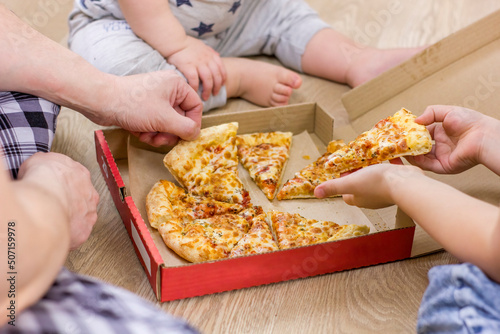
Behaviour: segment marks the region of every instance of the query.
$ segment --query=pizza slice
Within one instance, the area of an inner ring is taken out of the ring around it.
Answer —
[[[238,162],[236,143],[236,134],[239,123],[233,122],[202,129],[198,139],[191,141],[181,140],[164,158],[164,164],[177,181],[191,193],[200,196],[211,197],[217,200],[230,203],[237,203],[246,206],[250,205],[250,197],[239,177],[237,168]]]
[[[196,196],[187,193],[184,189],[177,186],[173,183],[165,180],[159,180],[151,189],[146,197],[146,209],[149,222],[152,227],[157,229],[162,223],[170,220],[177,219],[182,220],[180,221],[208,218],[215,215],[228,214],[235,214],[243,211],[245,207],[236,203],[228,203],[215,200],[211,198]]]
[[[250,224],[244,217],[236,214],[223,214],[201,219],[196,219],[189,221],[182,221],[178,219],[173,219],[162,223],[158,228],[159,233],[167,246],[180,256],[191,262],[199,262],[211,260],[215,260],[228,257],[232,249],[245,234],[248,231]]]
[[[392,116],[380,121],[371,129],[363,133],[346,145],[342,145],[332,148],[315,162],[296,174],[294,179],[287,181],[276,197],[280,200],[296,198],[314,198],[314,190],[316,186],[330,179],[338,177],[343,173],[399,157],[411,155],[419,155],[429,153],[432,147],[432,139],[426,127],[415,122],[416,116],[409,111],[403,108]]]
[[[191,195],[183,189],[168,181],[160,180],[152,188],[146,197],[146,209],[149,222],[152,227],[157,229],[166,245],[180,256],[189,261],[194,262],[213,260],[230,256],[233,248],[253,224],[254,218],[262,214],[262,208],[257,206],[246,207],[236,203],[227,203],[204,197]]]
[[[416,116],[409,111],[403,108],[394,114],[380,121],[371,129],[361,134],[353,141],[346,146],[328,156],[324,164],[325,169],[333,169],[338,173],[342,173],[396,158],[411,155],[418,155],[425,154],[431,151],[432,145],[432,139],[426,127],[415,122]]]
[[[304,218],[298,214],[276,211],[269,211],[268,216],[269,220],[276,235],[280,249],[309,245],[324,242],[348,238],[368,234],[370,229],[367,225],[339,225],[330,221],[322,221]]]
[[[324,165],[328,157],[337,150],[345,146],[345,143],[341,140],[334,140],[327,145],[327,152],[317,159],[314,163],[310,164],[295,174],[293,178],[287,181],[280,190],[276,196],[278,200],[300,198],[314,198],[314,190],[316,186],[330,179],[336,178],[341,175],[334,170],[330,169],[325,169]]]
[[[270,132],[268,133],[259,133],[239,135],[236,138],[239,159],[242,164],[248,171],[250,176],[270,201],[274,198],[279,184],[281,180],[284,169],[288,160],[293,133],[289,132]]]
[[[229,257],[234,257],[246,255],[265,253],[279,249],[268,224],[266,220],[266,214],[261,214],[254,218],[251,228],[248,231],[243,238],[241,238],[231,251]]]

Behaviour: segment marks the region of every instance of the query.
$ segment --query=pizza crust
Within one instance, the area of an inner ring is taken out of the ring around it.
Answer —
[[[165,188],[164,182],[161,180],[154,184],[152,188],[149,192],[146,197],[146,209],[149,222],[152,227],[156,229],[163,223],[169,221],[173,219],[173,210],[171,202],[168,199],[168,194]]]
[[[421,155],[430,152],[432,148],[432,139],[428,131],[425,126],[415,122],[416,116],[406,109],[402,108],[392,116],[390,116],[380,121],[371,129],[361,134],[354,140],[344,147],[331,154],[326,160],[324,164],[325,169],[333,169],[339,173],[343,173],[374,164],[410,155]]]

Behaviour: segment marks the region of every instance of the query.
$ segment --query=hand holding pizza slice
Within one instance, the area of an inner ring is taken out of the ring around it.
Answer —
[[[295,178],[287,181],[276,197],[279,199],[306,198],[313,198],[316,186],[330,179],[338,178],[341,174],[374,164],[405,156],[413,156],[425,154],[432,150],[432,139],[426,127],[415,122],[416,116],[409,111],[403,108],[391,116],[378,122],[372,129],[363,133],[346,145],[337,145],[338,141],[334,141],[330,144],[335,144],[335,148],[329,147],[327,152],[314,163],[295,174]]]

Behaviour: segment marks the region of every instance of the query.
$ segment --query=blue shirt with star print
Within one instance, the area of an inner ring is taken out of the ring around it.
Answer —
[[[210,37],[222,32],[231,26],[237,18],[240,11],[243,0],[229,0],[231,1],[221,0],[204,1],[198,0],[169,0],[170,8],[172,12],[181,24],[188,35],[197,38],[205,38]]]

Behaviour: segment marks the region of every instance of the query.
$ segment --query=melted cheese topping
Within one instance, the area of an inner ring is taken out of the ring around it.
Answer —
[[[254,254],[258,254],[278,250],[278,246],[274,239],[267,222],[266,221],[266,214],[261,214],[255,218],[253,223],[250,229],[244,237],[240,239],[236,246],[233,248],[229,257],[233,257]]]
[[[244,210],[244,206],[236,203],[229,203],[218,201],[208,197],[202,197],[189,194],[182,188],[178,187],[171,182],[164,180],[160,180],[150,191],[147,198],[147,207],[148,215],[151,225],[156,228],[162,222],[158,222],[158,217],[162,216],[163,221],[170,219],[178,219],[182,221],[188,220],[205,218],[228,213],[235,214]]]
[[[285,133],[276,132],[272,133],[262,133],[238,136],[237,138],[238,148],[238,153],[241,163],[249,172],[250,176],[263,191],[269,199],[273,199],[285,165],[289,156],[289,150],[291,143],[292,133]]]
[[[418,124],[414,122],[415,116],[405,109],[402,109],[394,115],[378,122],[371,130],[364,132],[346,146],[328,156],[323,167],[333,169],[339,173],[343,173],[355,169],[406,155],[416,155],[428,153],[432,147],[432,143],[430,135],[425,126]]]
[[[277,236],[280,249],[284,249],[292,247],[308,245],[327,241],[338,233],[339,230],[344,229],[344,227],[333,222],[329,221],[320,221],[312,219],[307,219],[297,214],[285,213],[286,212],[270,211],[269,216],[274,230]],[[369,232],[369,228],[367,226],[347,225],[359,231],[359,235],[365,234]]]

